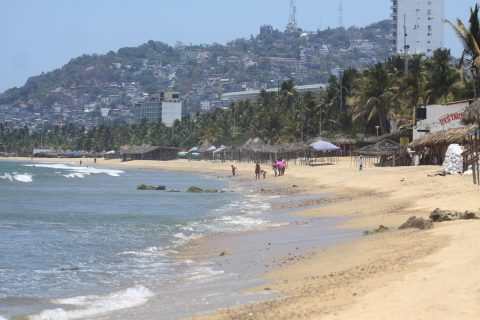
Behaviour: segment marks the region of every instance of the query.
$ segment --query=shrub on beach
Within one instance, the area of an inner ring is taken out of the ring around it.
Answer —
[[[376,234],[388,231],[389,229],[389,228],[382,225],[380,225],[377,229],[371,230],[367,230],[363,232],[363,235],[369,235]]]

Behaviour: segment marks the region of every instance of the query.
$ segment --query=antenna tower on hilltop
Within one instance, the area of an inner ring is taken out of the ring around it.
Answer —
[[[340,0],[339,7],[339,17],[338,24],[339,22],[339,27],[343,27],[343,9],[342,0]]]
[[[290,4],[289,19],[286,29],[287,32],[293,32],[297,30],[296,5],[296,1],[294,0],[290,0]]]

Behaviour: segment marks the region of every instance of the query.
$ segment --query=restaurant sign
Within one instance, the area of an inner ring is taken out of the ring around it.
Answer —
[[[439,121],[442,126],[447,124],[453,121],[459,120],[462,118],[463,112],[464,111],[460,111],[460,112],[451,113],[443,116],[439,118]]]

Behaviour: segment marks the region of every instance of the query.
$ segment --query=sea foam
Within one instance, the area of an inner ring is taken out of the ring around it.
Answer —
[[[29,183],[33,181],[33,176],[29,174],[19,174],[15,172],[10,174],[8,173],[4,173],[4,174],[0,176],[0,180],[16,181],[25,183]]]
[[[63,174],[64,177],[69,178],[82,178],[89,175],[98,174],[105,174],[116,177],[125,172],[121,170],[108,169],[91,167],[83,166],[74,166],[65,164],[49,163],[34,164],[36,165],[31,164],[25,165],[31,167],[39,167],[44,168],[59,169],[69,171],[69,173]]]
[[[153,294],[150,290],[143,286],[136,286],[121,291],[115,292],[102,296],[97,295],[83,296],[61,299],[51,300],[52,303],[62,305],[68,305],[78,307],[77,309],[67,310],[61,308],[51,309],[47,309],[36,315],[32,315],[27,319],[34,320],[64,320],[84,318],[95,317],[102,314],[138,306],[145,304]]]

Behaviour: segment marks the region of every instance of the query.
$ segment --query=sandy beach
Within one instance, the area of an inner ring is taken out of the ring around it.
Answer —
[[[276,193],[307,195],[328,194],[328,197],[307,197],[302,201],[287,203],[280,202],[277,209],[293,208],[299,210],[299,215],[313,219],[325,217],[348,217],[338,228],[356,228],[360,230],[372,230],[382,225],[389,228],[388,232],[360,237],[353,241],[295,256],[294,262],[282,264],[273,271],[266,273],[267,285],[250,290],[266,290],[281,293],[275,299],[216,312],[197,319],[477,319],[480,312],[480,252],[474,247],[480,240],[480,220],[464,220],[436,223],[431,230],[396,229],[412,215],[427,218],[434,209],[480,212],[479,187],[473,185],[471,176],[456,175],[444,176],[432,175],[441,167],[429,166],[386,168],[368,167],[360,172],[349,158],[342,158],[338,164],[313,166],[289,165],[285,176],[275,178],[269,166],[266,182],[276,185]],[[230,163],[179,160],[166,162],[150,161],[137,161],[125,162],[99,159],[95,165],[201,173],[222,176],[230,176]],[[236,163],[238,178],[254,180],[254,164]],[[79,162],[73,159],[41,159],[54,162]],[[93,164],[93,159],[82,159],[84,165]]]

